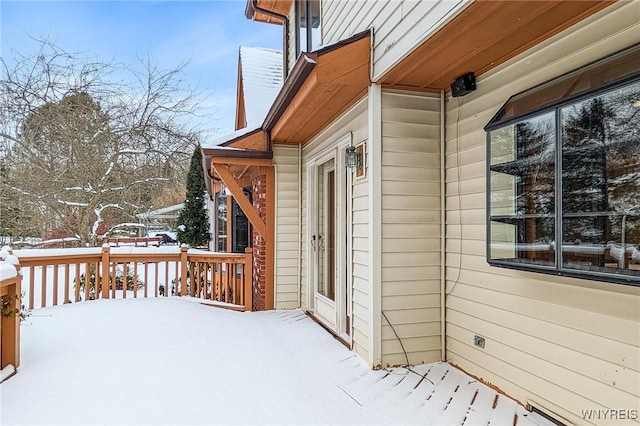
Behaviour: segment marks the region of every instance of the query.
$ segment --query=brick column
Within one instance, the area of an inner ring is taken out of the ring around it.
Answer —
[[[253,254],[253,310],[265,310],[266,277],[266,242],[264,238],[253,230],[252,232]],[[263,221],[266,221],[266,176],[262,175],[254,178],[252,183],[253,191],[253,204]]]

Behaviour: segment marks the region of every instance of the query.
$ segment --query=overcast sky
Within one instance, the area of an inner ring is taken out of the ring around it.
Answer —
[[[207,102],[209,112],[215,119],[212,126],[216,129],[211,138],[233,131],[234,127],[238,51],[239,45],[281,49],[282,30],[280,26],[250,21],[244,15],[246,0],[174,1],[98,1],[88,0],[66,1],[12,1],[0,0],[0,52],[5,60],[13,56],[12,50],[25,54],[36,50],[37,43],[30,38],[47,38],[65,50],[87,52],[104,60],[134,65],[138,63],[136,57],[149,57],[163,68],[172,68],[185,61],[190,61],[185,77],[191,84],[212,94]]]

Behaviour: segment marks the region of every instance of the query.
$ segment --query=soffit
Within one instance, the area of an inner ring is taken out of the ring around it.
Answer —
[[[301,55],[267,115],[263,128],[270,132],[271,143],[294,144],[305,143],[366,94],[370,83],[370,32],[366,31],[340,42],[311,53]]]
[[[451,82],[460,76],[470,72],[480,75],[612,4],[615,1],[588,1],[475,1],[462,11],[391,70],[380,78],[378,82],[388,87],[415,90],[436,91],[449,89]]]
[[[247,0],[247,4],[245,10],[245,16],[249,19],[260,22],[271,23],[281,25],[283,20],[255,10],[254,3],[256,3],[259,8],[275,13],[275,14],[287,16],[290,12],[293,0]]]

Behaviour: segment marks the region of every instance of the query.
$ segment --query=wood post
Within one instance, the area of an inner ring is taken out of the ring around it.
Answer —
[[[186,245],[182,245],[181,248],[180,255],[181,273],[180,282],[181,286],[179,296],[187,295],[187,291],[186,291],[188,279],[187,278],[187,270],[188,272],[187,263],[187,253],[188,249]],[[176,283],[177,285],[177,280]]]
[[[102,247],[101,272],[101,277],[102,299],[109,299],[109,262],[110,248],[107,244]],[[87,270],[85,277],[85,291],[90,284],[90,270]],[[98,289],[97,285],[98,281],[98,272],[96,269],[95,292],[95,296],[97,300],[98,297]],[[114,283],[114,290],[115,288],[115,281]]]
[[[252,248],[248,247],[245,250],[244,279],[244,302],[245,310],[252,311],[253,305],[252,306],[253,298],[253,285],[252,281],[253,275],[252,271],[253,267],[253,252]]]
[[[12,365],[17,369],[20,363],[20,332],[21,282],[22,277],[19,273],[17,276],[11,279],[12,283],[8,285],[4,285],[2,289],[2,298],[11,298],[11,305],[7,308],[14,312],[9,316],[0,315],[0,369],[4,368],[8,365]]]

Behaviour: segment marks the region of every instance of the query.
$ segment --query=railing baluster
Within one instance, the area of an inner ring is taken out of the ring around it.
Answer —
[[[85,266],[84,287],[85,294],[84,297],[84,301],[88,301],[90,297],[91,275],[91,264],[86,262]],[[98,275],[98,270],[96,266],[96,272],[94,278],[94,294],[97,295],[99,291],[98,282],[99,284]]]
[[[70,287],[70,275],[69,277],[70,269],[70,264],[66,262],[64,270],[64,299],[62,303],[67,304],[71,302],[69,293]]]
[[[126,299],[127,295],[128,286],[128,282],[129,276],[128,277],[129,267],[129,262],[123,262],[122,264],[123,270],[122,277],[122,281],[123,299]]]
[[[216,263],[217,267],[216,288],[216,296],[215,300],[218,301],[222,301],[222,291],[223,287],[222,282],[222,262],[218,262]]]
[[[75,268],[75,285],[74,289],[75,295],[75,302],[79,302],[80,300],[80,263],[76,263]]]
[[[112,293],[111,296],[112,298],[116,298],[117,283],[117,279],[116,275],[117,271],[117,262],[113,262],[111,265],[111,276],[107,278],[109,284],[109,280],[112,289]]]
[[[195,262],[191,262],[193,263],[194,273],[193,278],[194,276],[195,282],[194,288],[195,292],[194,297],[199,297],[201,288],[200,274],[201,262],[197,261]]]
[[[144,262],[144,298],[148,298],[148,283],[149,279],[148,270],[148,262]],[[158,296],[157,291],[157,285],[156,283],[156,288],[155,297],[157,297]]]
[[[210,262],[206,262],[205,265],[204,281],[205,289],[204,299],[208,299],[209,297],[210,289],[209,284],[210,264],[211,266]]]
[[[137,261],[134,261],[133,264],[134,271],[133,286],[134,298],[137,298],[138,279],[137,272]]]
[[[240,278],[240,287],[242,290],[240,291],[241,297],[240,304],[245,306],[246,308],[246,299],[247,295],[246,295],[244,290],[245,286],[244,284],[245,282],[245,264],[241,265],[239,280]]]
[[[57,306],[58,304],[58,294],[59,268],[59,264],[55,263],[53,265],[53,299],[52,297],[53,306]]]
[[[41,292],[41,308],[46,307],[46,297],[47,291],[46,293],[47,275],[47,269],[48,265],[45,264],[41,269],[42,275],[41,274],[42,279]]]
[[[35,287],[35,266],[31,266],[29,269],[29,276],[30,274],[29,283],[29,309],[32,310],[34,309]]]

